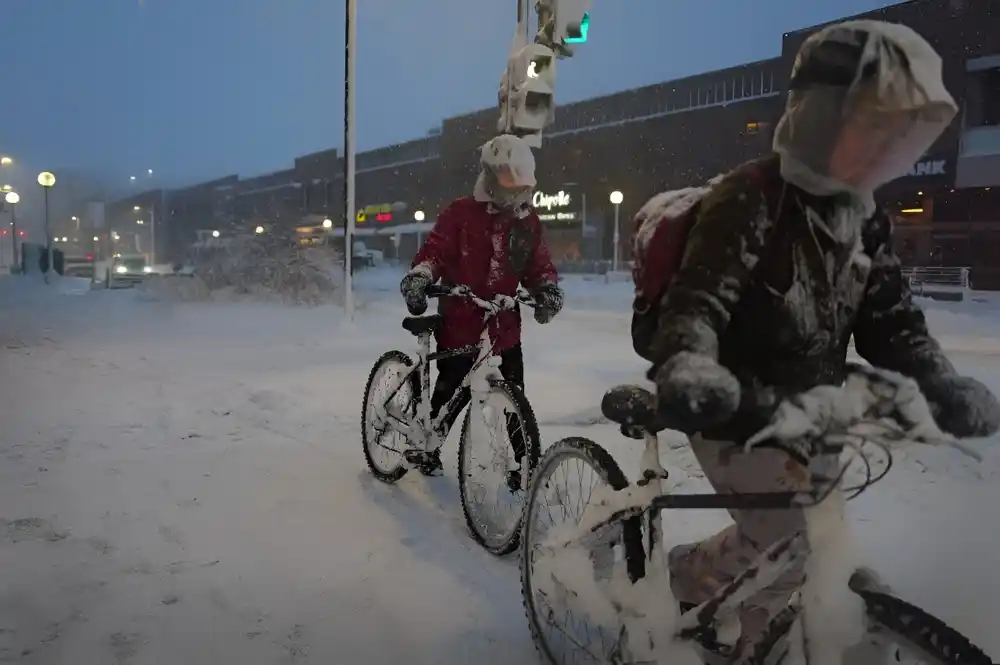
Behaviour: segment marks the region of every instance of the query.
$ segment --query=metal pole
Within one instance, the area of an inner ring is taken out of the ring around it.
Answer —
[[[12,253],[13,255],[12,272],[17,273],[18,269],[17,236],[16,213],[16,204],[11,204],[11,216],[12,238]]]
[[[620,242],[619,229],[619,212],[620,204],[614,204],[614,226],[613,241],[614,245],[613,262],[613,271],[617,272],[619,268],[619,246]]]
[[[155,230],[156,226],[155,203],[150,209],[151,246],[150,244],[151,252],[151,259],[150,263],[152,267],[156,265],[156,232]]]
[[[54,270],[53,258],[54,258],[52,238],[50,230],[49,211],[49,187],[44,187],[44,219],[47,244],[47,259],[48,263],[46,267],[45,275],[44,276],[47,284],[49,280],[49,273]]]
[[[344,306],[349,321],[354,321],[354,302],[352,268],[353,238],[355,227],[355,129],[354,125],[355,97],[355,53],[357,33],[356,19],[357,13],[357,0],[347,0],[345,22],[345,76],[344,129],[344,228],[345,295]]]

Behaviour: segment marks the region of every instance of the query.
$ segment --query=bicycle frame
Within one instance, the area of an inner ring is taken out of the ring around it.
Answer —
[[[775,510],[811,507],[804,512],[808,528],[780,540],[769,547],[729,583],[720,588],[710,599],[680,614],[673,628],[673,638],[696,641],[715,632],[720,635],[738,635],[738,612],[746,600],[775,583],[785,572],[802,565],[811,557],[822,557],[826,550],[810,551],[808,534],[819,533],[823,520],[838,512],[842,515],[844,500],[840,490],[818,487],[806,492],[787,492],[740,494],[671,494],[666,486],[667,473],[660,463],[658,436],[647,432],[641,464],[642,476],[637,483],[615,493],[617,508],[598,505],[585,509],[579,530],[594,532],[623,520],[643,517],[647,519],[647,538],[643,545],[643,560],[625,560],[629,580],[634,584],[646,576],[646,563],[652,561],[661,523],[661,510],[738,509]],[[813,458],[809,467],[810,478],[837,478],[840,473],[830,474],[831,469],[839,464],[839,456],[826,455]],[[805,617],[807,607],[802,602],[790,604],[784,616],[775,617],[772,622],[787,621],[789,628],[795,618]],[[804,662],[819,663],[822,659],[807,655]],[[761,644],[750,647],[770,650],[774,644]],[[817,517],[821,522],[810,529],[809,521]],[[576,537],[555,545],[572,545]],[[851,571],[847,571],[844,588]]]
[[[484,315],[484,327],[478,344],[435,352],[431,351],[431,332],[418,336],[417,360],[407,373],[400,377],[376,412],[377,417],[384,420],[391,428],[405,436],[411,447],[430,452],[443,444],[437,432],[461,400],[463,389],[469,388],[471,396],[470,404],[476,406],[479,414],[483,413],[490,386],[490,380],[501,378],[500,365],[501,359],[493,353],[488,324],[495,312],[487,311]],[[437,416],[432,419],[430,400],[431,395],[430,370],[431,363],[447,358],[473,354],[477,354],[473,366],[449,400],[441,409]],[[419,385],[417,409],[414,419],[391,412],[387,405],[406,382]],[[486,426],[485,417],[471,418],[471,435],[475,437],[483,433]]]

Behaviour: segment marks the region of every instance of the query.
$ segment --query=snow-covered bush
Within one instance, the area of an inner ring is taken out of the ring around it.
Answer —
[[[340,253],[327,245],[301,245],[292,232],[234,237],[222,246],[199,250],[193,258],[194,275],[193,279],[199,281],[213,297],[231,296],[265,300],[279,300],[288,304],[313,306],[340,301],[343,276],[343,261]]]

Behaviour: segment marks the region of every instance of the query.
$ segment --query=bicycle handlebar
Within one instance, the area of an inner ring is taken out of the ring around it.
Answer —
[[[979,455],[937,426],[928,403],[915,381],[898,373],[870,366],[850,363],[846,380],[842,386],[820,386],[783,401],[773,415],[769,425],[749,439],[745,445],[747,450],[772,442],[795,450],[804,458],[835,452],[853,439],[875,439],[885,442],[942,445],[954,448],[979,461]]]
[[[454,297],[459,298],[464,298],[472,302],[482,309],[492,314],[496,314],[501,311],[514,310],[520,304],[535,308],[536,304],[527,292],[519,288],[515,296],[497,295],[491,300],[485,300],[476,295],[469,287],[462,285],[451,287],[439,285],[431,285],[425,292],[428,298]]]

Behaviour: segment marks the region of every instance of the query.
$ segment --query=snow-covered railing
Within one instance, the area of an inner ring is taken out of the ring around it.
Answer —
[[[963,300],[966,292],[970,291],[970,267],[908,267],[903,269],[904,276],[908,279],[911,289],[915,295],[941,299],[956,300]]]

